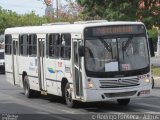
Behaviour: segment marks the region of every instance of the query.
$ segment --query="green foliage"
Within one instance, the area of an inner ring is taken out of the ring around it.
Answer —
[[[76,0],[81,7],[83,7],[83,11],[81,14],[81,15],[84,20],[91,19],[106,19],[112,21],[134,21],[138,20],[143,22],[146,24],[147,28],[151,29],[153,25],[158,26],[160,27],[160,7],[156,5],[158,1],[156,0],[148,0],[146,1],[144,0],[144,5],[141,0]]]
[[[148,30],[149,38],[152,38],[155,42],[157,40],[158,34],[158,30],[155,28],[150,29]]]
[[[61,22],[71,22],[71,23],[79,19],[78,18],[78,17],[69,16],[71,15],[69,13],[65,13],[64,15],[57,19],[58,18],[42,17],[37,15],[33,12],[32,12],[28,14],[20,15],[15,12],[11,11],[12,10],[8,10],[2,9],[0,6],[0,34],[3,34],[6,28],[14,27],[25,26],[34,26],[41,25],[46,23]]]
[[[115,20],[135,20],[136,10],[138,5],[138,1],[140,0],[132,0],[132,2],[128,2],[125,0],[89,0],[77,0],[78,3],[82,6],[84,11],[81,13],[84,15],[84,19],[88,19],[90,17],[91,19],[95,19],[95,15],[97,19],[97,15],[100,19]]]
[[[160,67],[152,67],[151,71],[152,71],[153,76],[160,76]]]
[[[45,17],[41,17],[37,15],[33,12],[29,13],[31,14],[20,15],[15,12],[13,12],[10,10],[5,10],[0,7],[0,34],[3,34],[5,29],[8,28],[13,27],[24,26],[39,25],[40,25],[47,22],[47,19]]]
[[[137,12],[139,15],[140,17],[141,15],[141,21],[142,21],[146,24],[147,28],[151,29],[153,26],[153,25],[159,27],[160,27],[160,8],[159,4],[160,6],[160,1],[156,0],[148,0],[144,2],[144,4],[143,8],[137,10]]]

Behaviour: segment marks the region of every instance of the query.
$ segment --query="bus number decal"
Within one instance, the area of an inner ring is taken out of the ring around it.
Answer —
[[[122,70],[126,71],[129,70],[130,70],[130,65],[128,64],[122,64]]]
[[[139,75],[138,77],[139,79],[143,79],[147,78],[147,75]]]

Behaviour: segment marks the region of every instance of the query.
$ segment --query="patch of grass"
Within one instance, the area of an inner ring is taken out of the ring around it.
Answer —
[[[151,69],[152,73],[152,75],[155,76],[159,76],[160,78],[160,67],[152,67],[152,71]]]

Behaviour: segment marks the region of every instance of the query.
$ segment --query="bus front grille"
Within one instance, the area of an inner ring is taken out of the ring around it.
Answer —
[[[110,88],[125,87],[137,86],[141,83],[139,83],[139,79],[137,78],[134,78],[130,79],[124,79],[110,80],[100,80],[100,88]]]
[[[122,97],[133,96],[138,92],[136,91],[128,91],[130,92],[126,92],[112,93],[104,93],[105,96],[109,98],[118,97]]]

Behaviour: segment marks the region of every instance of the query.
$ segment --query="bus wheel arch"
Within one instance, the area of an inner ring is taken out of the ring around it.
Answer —
[[[73,108],[77,107],[77,101],[73,100],[72,92],[71,87],[69,81],[65,86],[65,102],[68,107]]]
[[[68,82],[67,78],[62,78],[61,85],[61,87],[62,97],[65,98],[65,87]]]
[[[23,88],[24,86],[24,79],[26,75],[27,77],[27,72],[25,71],[24,70],[22,74],[22,78]]]
[[[64,98],[65,102],[68,107],[72,108],[76,107],[77,103],[76,101],[72,99],[72,96],[70,84],[67,79],[68,78],[63,78],[61,83],[62,97]]]
[[[29,79],[27,74],[28,73],[24,71],[22,75],[23,85],[24,93],[27,98],[32,98],[34,94],[33,95],[34,91],[30,89]]]

